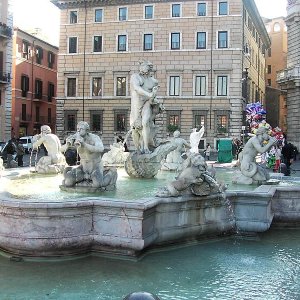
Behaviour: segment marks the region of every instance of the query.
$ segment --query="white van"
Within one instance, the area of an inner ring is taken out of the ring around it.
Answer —
[[[25,137],[20,137],[20,139],[19,139],[21,144],[22,144],[24,148],[26,153],[30,153],[32,150],[33,145],[32,144],[32,138],[34,137],[30,136],[23,136]]]

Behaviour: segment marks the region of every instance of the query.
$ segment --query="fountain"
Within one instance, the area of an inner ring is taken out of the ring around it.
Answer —
[[[135,125],[133,129],[138,148],[126,163],[126,171],[102,168],[100,155],[104,147],[100,138],[89,132],[87,122],[79,122],[77,133],[69,137],[65,147],[76,147],[81,158],[79,166],[66,167],[63,174],[45,174],[31,173],[28,168],[4,170],[0,182],[0,247],[4,255],[15,261],[26,259],[36,259],[81,258],[81,263],[64,261],[54,266],[61,271],[61,276],[76,292],[79,298],[82,294],[77,287],[83,284],[76,280],[85,274],[91,274],[91,281],[85,283],[89,292],[102,300],[109,299],[115,300],[137,290],[149,290],[162,299],[197,299],[204,289],[212,298],[218,295],[223,299],[229,296],[228,287],[234,282],[241,284],[237,278],[232,279],[242,265],[245,272],[253,266],[250,254],[246,258],[239,252],[234,255],[237,244],[246,247],[247,241],[232,239],[236,234],[267,239],[264,233],[272,227],[295,227],[299,225],[300,214],[299,195],[300,187],[261,185],[252,190],[226,190],[217,181],[196,149],[190,152],[178,177],[174,180],[174,173],[156,171],[161,158],[179,146],[169,141],[156,147],[150,142],[147,148],[141,141],[141,128]],[[91,254],[121,258],[145,258],[133,266],[130,261],[118,262],[96,257],[85,257]],[[55,278],[48,263],[47,268],[40,263],[42,272],[52,284]],[[290,254],[299,245],[289,238],[280,245],[293,245],[285,253]],[[268,256],[270,263],[267,268],[262,268],[262,279],[268,270],[276,271],[276,266]],[[57,289],[49,292],[40,284],[41,293],[57,296]],[[0,264],[10,275],[11,266],[7,267],[5,261],[0,256]],[[260,258],[259,242],[255,240],[255,259]],[[139,281],[140,286],[128,286],[127,278]],[[275,233],[274,242],[267,250],[274,251],[274,244],[281,238]],[[34,300],[36,289],[30,288],[26,293]],[[287,292],[287,299],[293,299],[294,292],[293,287]],[[24,276],[19,282],[26,290],[26,278],[31,276]],[[226,288],[216,291],[212,288],[220,284]],[[291,260],[291,271],[299,265]],[[64,294],[67,299],[77,299],[71,294]],[[196,285],[192,284],[195,278],[202,278]],[[263,260],[254,263],[261,269]],[[56,194],[51,198],[51,190],[56,189]],[[141,282],[142,278],[152,278],[147,282]],[[101,283],[98,275],[106,270],[107,274],[101,274]],[[198,244],[199,241],[210,241],[210,243]],[[36,197],[33,192],[40,193],[42,197]],[[169,252],[152,253],[164,249]],[[248,298],[254,294],[248,293],[244,298]],[[63,270],[71,270],[67,276]],[[180,248],[184,245],[193,245],[186,248]],[[238,290],[247,290],[247,285]],[[119,284],[123,290],[115,289]],[[282,265],[288,259],[285,255]],[[100,284],[93,287],[93,281]],[[32,264],[30,271],[37,265]],[[49,186],[42,185],[43,180]]]

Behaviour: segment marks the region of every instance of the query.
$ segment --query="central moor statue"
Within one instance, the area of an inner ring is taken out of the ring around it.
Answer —
[[[132,75],[130,80],[131,100],[130,127],[131,125],[132,136],[133,142],[136,149],[139,153],[150,153],[150,147],[155,147],[154,139],[155,131],[154,121],[155,117],[162,109],[162,104],[157,101],[156,96],[158,88],[158,81],[152,76],[153,64],[148,61],[139,62],[139,72]]]

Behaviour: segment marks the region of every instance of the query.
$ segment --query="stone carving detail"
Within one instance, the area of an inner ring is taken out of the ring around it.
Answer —
[[[89,192],[93,192],[111,190],[115,189],[115,185],[117,178],[117,171],[113,168],[104,168],[101,159],[101,154],[104,150],[104,146],[100,137],[89,132],[89,124],[83,121],[78,123],[77,128],[77,133],[67,138],[66,143],[63,147],[65,151],[69,147],[75,146],[80,158],[80,165],[76,166],[69,166],[64,169],[64,179],[62,185],[59,187],[63,190],[72,191],[74,187],[75,191]]]
[[[51,133],[51,128],[47,125],[43,125],[41,128],[41,134],[33,136],[33,149],[38,149],[39,146],[43,144],[47,151],[47,155],[40,158],[35,167],[35,172],[42,174],[55,174],[63,172],[66,164],[65,158],[61,151],[61,144],[59,139],[56,135]]]
[[[102,158],[103,164],[104,166],[113,165],[124,165],[124,163],[128,157],[129,156],[129,152],[125,152],[125,148],[124,147],[123,142],[117,142],[110,145],[110,150],[106,153],[103,154]]]
[[[220,193],[225,189],[220,185],[216,181],[213,174],[208,171],[207,165],[204,158],[199,154],[195,153],[191,153],[186,161],[186,166],[174,181],[170,182],[166,187],[161,190],[157,192],[156,196],[161,197],[174,197],[182,195],[186,193],[191,194],[197,196],[206,196],[211,194]]]
[[[240,170],[234,174],[233,183],[242,184],[261,184],[266,182],[270,177],[268,170],[267,170],[256,162],[256,158],[257,154],[267,152],[278,140],[274,137],[269,136],[267,126],[258,128],[255,136],[251,137],[245,145],[242,152],[239,155],[239,164]]]

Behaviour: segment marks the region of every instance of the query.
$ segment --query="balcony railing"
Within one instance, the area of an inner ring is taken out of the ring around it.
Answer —
[[[0,73],[0,83],[4,83],[5,84],[10,83],[11,78],[10,73]]]
[[[20,122],[30,122],[32,118],[33,117],[29,114],[20,114],[19,117]]]
[[[0,22],[0,36],[6,38],[11,38],[12,34],[12,29],[9,25],[8,27],[5,23]]]
[[[294,67],[279,71],[278,73],[277,71],[277,82],[279,83],[283,83],[289,81],[293,81],[298,80],[296,81],[300,80],[300,65],[298,66],[294,66]]]

